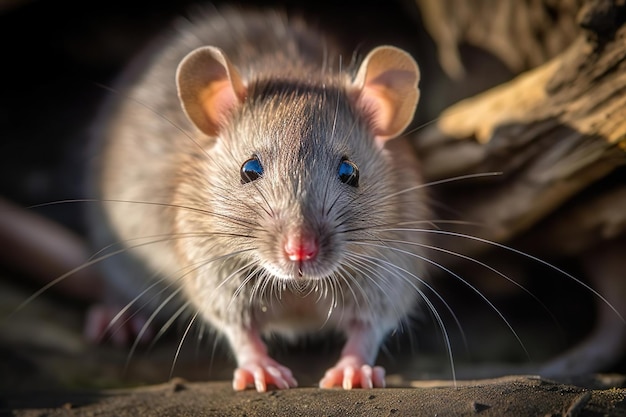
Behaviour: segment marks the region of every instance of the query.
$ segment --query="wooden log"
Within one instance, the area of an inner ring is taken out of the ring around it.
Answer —
[[[483,225],[482,232],[473,234],[498,242],[507,241],[531,228],[541,220],[563,207],[577,194],[603,180],[626,162],[626,7],[612,2],[608,17],[605,1],[587,3],[577,15],[581,33],[568,48],[545,63],[518,76],[509,82],[453,105],[443,112],[437,123],[415,134],[413,142],[423,161],[426,178],[431,181],[480,172],[501,172],[500,177],[471,186],[464,185],[465,192],[453,185],[434,189],[435,197],[460,212],[462,220]],[[605,220],[613,225],[612,236],[625,232],[626,209],[609,212],[600,210],[589,214],[597,217],[610,216]],[[467,251],[478,245],[468,240]],[[614,198],[619,199],[622,193],[616,193]],[[554,230],[568,226],[554,226]]]
[[[530,0],[476,0],[461,2],[457,0],[415,0],[423,17],[424,25],[438,46],[440,64],[451,78],[461,78],[465,71],[459,50],[461,44],[473,45],[490,52],[504,62],[511,71],[519,73],[540,65],[563,51],[580,32],[580,27],[576,22],[576,16],[585,2],[580,0],[546,0],[542,1]]]

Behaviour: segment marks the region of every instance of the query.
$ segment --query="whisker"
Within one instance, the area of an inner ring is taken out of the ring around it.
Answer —
[[[319,290],[320,293],[316,302],[322,301],[322,298],[327,298],[329,285],[333,285],[332,283],[336,278],[336,273],[328,279],[324,279],[320,280],[321,285],[325,288]],[[320,325],[319,330],[322,330],[327,324],[331,317],[333,312],[336,307],[336,295],[333,288],[331,291],[331,301],[329,310],[326,315],[324,322]],[[340,317],[341,322],[342,317]]]
[[[255,283],[255,288],[253,288],[253,292],[261,293],[259,299],[268,301],[272,309],[276,308],[275,303],[281,304],[283,291],[285,291],[289,283],[285,280],[279,280],[274,277],[268,272],[261,267],[257,267],[255,273],[259,278]],[[250,297],[251,301],[256,297]]]
[[[418,131],[423,129],[439,121],[442,117],[440,116],[438,117],[432,119],[432,120],[425,122],[418,126],[407,131],[403,133],[403,136],[406,136],[411,135],[418,132]]]
[[[343,281],[348,286],[347,278],[343,274],[349,274],[349,271],[341,264],[338,271],[333,273],[333,275],[328,278],[326,289],[330,288],[331,296],[331,301],[324,326],[339,305],[339,300],[341,300],[341,306],[345,305],[345,294],[343,290],[343,286],[340,284],[339,280]],[[343,322],[344,312],[345,312],[343,308],[339,310],[341,314],[338,319],[338,323]]]
[[[209,375],[211,375],[213,371],[213,367],[216,353],[217,349],[221,336],[217,331],[212,331],[213,335],[213,341],[209,362]]]
[[[186,309],[188,309],[192,302],[191,300],[188,300],[179,307],[168,319],[161,327],[156,335],[149,345],[149,349],[153,349],[156,343],[168,330],[178,319]]]
[[[108,331],[130,308],[150,290],[164,281],[172,281],[167,285],[149,299],[132,315],[124,322],[129,320],[135,315],[144,307],[148,305],[161,294],[172,286],[180,281],[186,276],[202,266],[246,252],[243,250],[212,258],[187,265],[179,270],[179,272],[187,271],[175,279],[164,277],[152,284],[138,295],[123,308],[111,321],[105,331]],[[174,299],[184,288],[181,286],[175,290],[165,299],[160,304],[152,313],[136,337],[135,341],[131,347],[125,368],[127,370],[132,356],[143,336],[148,329],[150,324],[154,321],[162,309]],[[151,348],[155,341],[159,339],[170,326],[191,303],[191,301],[186,301],[163,326],[152,342]],[[158,275],[154,273],[153,278]]]
[[[240,226],[249,227],[255,226],[256,224],[243,218],[236,218],[222,213],[212,212],[202,208],[176,204],[162,202],[152,201],[124,200],[120,199],[66,199],[32,205],[25,208],[32,209],[61,204],[78,203],[109,203],[132,204],[173,208],[184,210],[221,218],[231,222]]]
[[[426,224],[432,226],[436,229],[440,230],[439,224],[443,225],[448,224],[463,225],[481,227],[486,227],[484,224],[476,222],[456,220],[439,219],[441,220],[419,220],[388,223],[382,223],[374,226],[368,225],[342,230],[341,233],[347,234],[348,233],[370,231],[373,229],[381,231],[394,230],[393,228],[399,226],[404,226],[420,224]],[[423,229],[415,229],[419,231]],[[343,224],[343,222],[339,224]]]
[[[381,239],[385,242],[416,246],[425,248],[448,254],[456,257],[470,261],[480,266],[485,268],[498,275],[517,287],[535,300],[549,315],[552,319],[554,323],[558,326],[558,321],[550,309],[535,295],[528,289],[500,271],[483,262],[466,255],[439,247],[421,243],[407,241],[388,239]]]
[[[404,276],[398,272],[404,272],[411,275],[414,278],[422,285],[431,291],[445,307],[452,317],[460,333],[464,345],[467,351],[469,351],[469,347],[465,333],[459,319],[450,305],[437,291],[428,281],[421,278],[405,269],[398,266],[389,260],[383,262],[389,266],[385,267],[380,266],[382,269],[408,283],[413,288],[418,292],[418,288]],[[381,259],[368,256],[370,264],[375,265],[375,261],[383,261]],[[380,249],[395,249],[386,246],[372,245],[378,248],[380,254]],[[420,292],[421,297],[425,296]],[[400,317],[403,315],[397,315]]]
[[[451,368],[451,372],[455,387],[456,387],[456,370],[455,370],[453,353],[449,335],[442,318],[432,302],[420,288],[405,277],[401,275],[395,275],[402,279],[413,288],[427,305],[429,309],[433,314],[442,332]],[[364,255],[358,255],[352,253],[353,256],[363,257],[363,259],[369,259],[371,263],[381,262],[396,270],[403,272],[414,278],[428,288],[441,300],[446,304],[447,304],[437,292],[424,280],[409,271],[394,264],[394,263],[370,256]],[[392,270],[386,269],[388,272],[393,273]],[[456,317],[453,312],[453,317]]]
[[[161,243],[175,239],[167,235],[160,235],[167,238],[154,240],[122,248],[90,260],[74,268],[49,282],[32,294],[21,303],[7,316],[2,320],[8,320],[21,311],[34,300],[53,287],[64,280],[78,272],[104,261],[110,258],[121,254],[127,251],[141,247],[154,244]],[[202,237],[202,234],[191,234],[188,236],[182,235],[175,238]],[[138,240],[148,239],[146,238],[134,238]],[[248,251],[247,249],[242,252]]]
[[[190,320],[182,336],[175,353],[172,365],[170,370],[169,379],[172,379],[174,372],[175,366],[181,351],[184,342],[192,326],[199,315],[199,311],[196,311]]]
[[[21,311],[38,297],[62,281],[76,273],[116,255],[123,253],[129,249],[125,248],[113,252],[101,257],[94,259],[74,268],[51,281],[33,293],[21,303],[2,320],[8,320]]]
[[[100,254],[105,252],[115,247],[124,245],[123,249],[133,249],[138,246],[128,245],[129,243],[149,239],[158,239],[160,240],[150,241],[147,243],[161,243],[169,240],[173,241],[174,240],[198,237],[196,238],[205,238],[217,236],[236,238],[254,239],[254,236],[235,233],[219,232],[210,231],[212,232],[201,232],[169,233],[150,235],[120,240],[105,246],[91,255],[91,257],[87,260],[92,260]]]
[[[255,293],[257,292],[261,295],[258,297],[262,300],[267,300],[271,303],[273,303],[277,300],[282,300],[282,291],[278,281],[276,280],[268,274],[262,271],[258,268],[256,273],[250,273],[251,280],[255,275],[260,278],[256,281],[249,298],[249,302],[252,303],[255,298]],[[271,296],[273,292],[275,292],[275,296]]]
[[[362,274],[367,279],[379,289],[382,293],[386,295],[387,293],[383,287],[381,286],[376,278],[379,278],[388,285],[389,289],[393,289],[390,283],[383,277],[373,277],[375,270],[374,265],[368,266],[362,258],[356,257],[351,253],[346,253],[346,264],[350,265],[351,264],[358,268],[354,268],[360,270],[365,270],[366,274]],[[402,317],[402,314],[397,309],[395,305],[394,300],[389,299],[392,305],[397,317]],[[370,265],[374,262],[369,261]]]
[[[151,323],[155,320],[157,316],[163,308],[177,296],[184,288],[180,287],[172,292],[168,297],[163,300],[160,304],[152,313],[148,318],[146,322],[137,335],[133,344],[131,345],[124,368],[124,374],[126,374],[129,367],[131,359],[139,344],[143,336],[148,330]],[[183,304],[186,306],[187,303]],[[175,315],[176,317],[179,315]]]
[[[592,287],[576,277],[560,268],[540,258],[514,248],[500,243],[477,237],[460,233],[448,231],[429,229],[410,229],[399,228],[395,229],[387,229],[391,231],[417,232],[438,234],[463,238],[476,241],[506,250],[541,264],[557,272],[570,279],[590,292],[604,303],[619,317],[622,322],[626,323],[626,321],[616,308],[601,294]]]
[[[386,195],[384,199],[388,199],[404,193],[420,189],[457,181],[480,178],[498,176],[503,175],[503,172],[487,172],[483,173],[479,173],[469,174],[437,180],[403,189],[397,192]]]
[[[441,219],[439,220],[424,220],[404,221],[395,223],[395,225],[402,226],[407,225],[424,224],[422,223],[435,226],[439,224],[445,224],[464,225],[471,226],[484,227],[485,225],[481,223],[477,222],[468,221],[460,220],[453,220]]]
[[[225,259],[250,251],[250,249],[242,249],[242,250],[231,252],[227,254],[203,260],[187,265],[176,272],[181,272],[185,270],[189,270],[175,279],[164,277],[156,281],[144,290],[130,302],[128,303],[126,307],[117,314],[112,321],[113,322],[125,313],[132,304],[138,300],[151,289],[165,281],[171,281],[168,285],[148,300],[142,307],[146,305],[151,301],[159,296],[160,294],[192,272],[200,267],[208,264],[214,262]],[[153,274],[149,281],[154,280],[160,273],[158,272]]]
[[[226,309],[230,309],[237,296],[239,295],[245,286],[253,277],[253,276],[250,272],[237,288],[233,294],[229,303]],[[239,268],[234,271],[220,283],[216,289],[220,288],[228,281],[232,279],[238,275],[242,271],[248,268],[256,263],[255,261],[252,261]],[[214,292],[217,293],[217,291]]]
[[[330,214],[333,210],[335,206],[338,202],[340,198],[340,194],[337,194],[336,196],[325,212],[325,216],[329,216]],[[325,193],[327,194],[329,193],[328,189],[329,191],[328,182],[327,185]]]
[[[469,288],[486,302],[489,306],[502,320],[512,333],[524,351],[529,360],[533,360],[530,355],[521,339],[510,323],[494,304],[473,285],[456,273],[437,262],[420,255],[398,248],[386,246],[382,247],[390,250],[417,258],[433,265],[454,277]],[[380,247],[380,245],[364,242],[352,242],[356,244],[369,246]]]
[[[363,298],[366,303],[370,304],[369,299],[362,286],[358,282],[356,278],[351,272],[344,268],[346,275],[342,274],[341,273],[340,277],[346,285],[352,296],[352,299],[355,301],[357,310],[361,311],[361,306],[359,303],[359,299],[353,289],[351,283],[355,283],[361,294]]]
[[[168,280],[165,276],[160,279],[155,281],[136,296],[123,307],[110,321],[104,331],[105,334],[111,331],[113,327],[127,312],[133,305],[141,299],[151,290],[166,281]],[[140,307],[136,309],[137,311],[128,317],[120,324],[122,325],[126,323],[140,311],[152,301],[158,297],[165,291],[169,289],[175,282],[171,282],[148,300]],[[151,277],[153,279],[159,274],[155,274]],[[180,290],[176,290],[177,293]]]
[[[335,110],[334,111],[333,120],[330,137],[334,140],[335,140],[336,127],[339,108],[340,96],[341,90],[337,89],[337,93]],[[343,56],[339,54],[339,64],[338,73],[341,74],[342,70]]]

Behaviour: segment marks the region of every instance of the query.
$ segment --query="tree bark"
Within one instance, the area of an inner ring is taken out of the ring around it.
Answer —
[[[459,219],[484,226],[481,233],[470,233],[496,242],[508,241],[540,224],[543,228],[539,242],[560,242],[564,234],[570,236],[564,246],[539,245],[543,250],[570,255],[582,251],[604,239],[611,239],[626,232],[626,204],[624,175],[619,175],[626,161],[626,7],[623,1],[599,1],[584,2],[577,12],[578,35],[567,48],[541,65],[523,72],[511,81],[455,104],[444,111],[436,123],[413,135],[414,144],[422,159],[427,180],[432,181],[470,174],[495,172],[499,175],[475,181],[461,180],[432,188],[435,198],[460,212]],[[485,37],[484,48],[498,54],[511,62],[529,62],[527,49],[518,47],[536,42],[530,29],[499,38],[513,42],[506,48],[497,48]],[[438,16],[446,22],[457,21],[456,12],[467,14],[470,9],[452,7],[452,3],[442,2],[435,6],[429,2],[417,0],[426,17]],[[479,26],[494,18],[477,10],[472,21]],[[588,189],[599,189],[589,200],[573,199]],[[516,7],[541,8],[542,4],[535,2],[516,2]],[[478,250],[479,242],[467,239],[465,250]],[[541,45],[542,57],[552,50],[549,45]],[[468,226],[458,226],[454,230],[469,233]],[[564,32],[571,33],[572,29],[564,23]],[[428,7],[438,8],[437,13],[428,12]],[[509,22],[517,17],[509,11]],[[518,58],[512,59],[513,51],[517,51]],[[437,21],[427,26],[437,26]],[[526,15],[534,14],[528,9]]]

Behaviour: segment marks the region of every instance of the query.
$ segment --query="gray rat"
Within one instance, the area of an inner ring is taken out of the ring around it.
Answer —
[[[322,334],[342,333],[346,339],[339,361],[321,378],[320,387],[383,387],[384,369],[373,366],[383,339],[414,311],[422,291],[424,268],[419,253],[425,237],[417,228],[424,228],[428,214],[416,157],[400,136],[412,120],[419,97],[419,68],[409,54],[393,46],[376,47],[356,65],[342,65],[343,52],[332,40],[295,19],[289,19],[279,13],[226,10],[179,24],[179,32],[154,46],[128,73],[118,95],[107,105],[96,131],[97,155],[92,183],[102,204],[92,213],[93,238],[97,247],[120,243],[123,247],[102,264],[110,284],[136,305],[148,304],[166,316],[188,309],[195,318],[204,320],[226,337],[237,362],[232,385],[239,391],[253,384],[258,391],[265,391],[269,383],[281,389],[298,385],[291,372],[269,356],[263,336],[277,334],[291,339],[307,333]]]

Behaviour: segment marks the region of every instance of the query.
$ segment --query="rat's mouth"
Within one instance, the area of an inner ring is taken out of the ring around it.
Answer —
[[[299,261],[297,262],[284,262],[280,264],[269,263],[264,266],[265,270],[278,279],[297,281],[311,281],[325,279],[335,274],[334,268],[326,268],[317,261]]]

